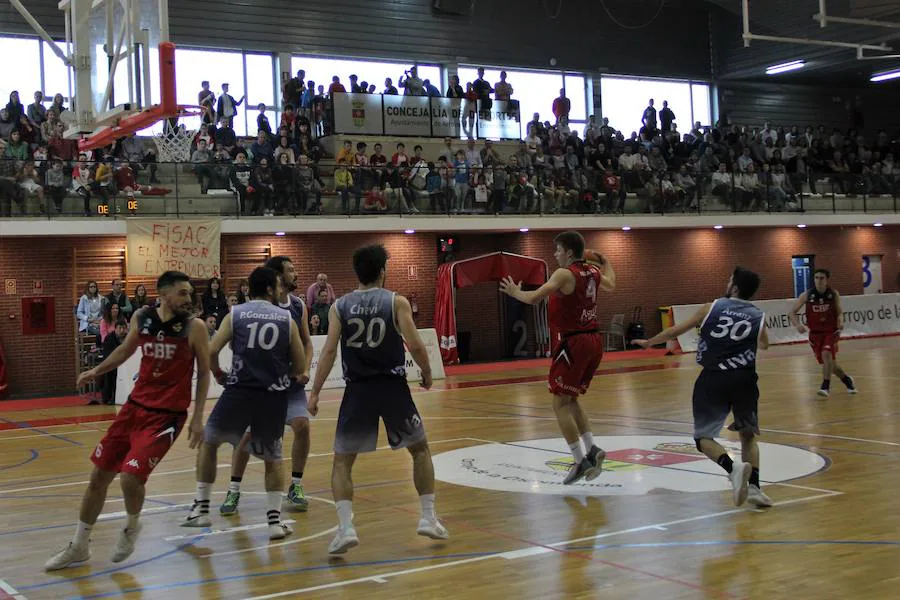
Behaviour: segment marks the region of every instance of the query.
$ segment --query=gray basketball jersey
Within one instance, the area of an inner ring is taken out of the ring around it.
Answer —
[[[760,309],[750,302],[734,298],[720,298],[714,302],[708,314],[701,325],[696,359],[704,368],[722,371],[742,369],[755,369],[758,342],[765,315]]]
[[[759,336],[766,314],[752,303],[734,298],[720,298],[713,303],[700,328],[700,340],[697,344],[697,362],[705,368],[720,371],[731,371],[737,369],[756,369],[756,355]]]
[[[290,372],[290,337],[291,313],[264,300],[252,300],[232,308],[232,346],[233,352],[232,367],[226,382],[226,387],[280,391],[287,390],[291,383]]]
[[[404,342],[395,324],[393,304],[395,293],[382,288],[353,291],[337,300],[336,305],[341,324],[341,350],[343,371],[345,381],[350,382],[383,377],[406,378]]]
[[[305,302],[300,298],[289,293],[287,304],[278,303],[280,307],[288,311],[300,330],[302,331],[302,325],[305,314]],[[305,386],[297,381],[292,380],[290,388],[292,393],[304,390]]]

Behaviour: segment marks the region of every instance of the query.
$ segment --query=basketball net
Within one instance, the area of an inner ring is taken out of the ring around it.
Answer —
[[[154,134],[153,139],[157,149],[157,155],[158,161],[166,163],[181,163],[190,162],[191,156],[191,147],[197,130],[185,128],[182,124],[174,127],[169,127],[164,125],[162,133]]]

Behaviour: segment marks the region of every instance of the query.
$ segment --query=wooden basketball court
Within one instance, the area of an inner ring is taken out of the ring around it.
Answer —
[[[408,454],[385,449],[359,458],[355,470],[355,523],[362,544],[339,560],[325,553],[337,521],[330,497],[330,455],[340,392],[328,392],[312,431],[312,453],[304,480],[313,500],[308,514],[287,514],[297,533],[272,544],[266,534],[261,462],[251,463],[243,484],[240,514],[226,519],[215,513],[213,530],[187,530],[177,526],[194,494],[194,455],[183,436],[150,479],[142,535],[133,557],[119,566],[108,561],[125,511],[115,483],[92,539],[93,558],[87,565],[47,575],[41,565],[70,539],[90,465],[88,457],[113,412],[111,408],[66,405],[66,401],[4,403],[0,427],[0,598],[293,598],[809,598],[896,598],[900,566],[900,526],[896,498],[900,475],[890,475],[900,456],[900,337],[843,342],[840,361],[855,378],[861,393],[851,398],[835,378],[831,399],[815,398],[820,373],[808,348],[798,344],[766,352],[760,366],[763,482],[777,506],[766,511],[733,507],[724,476],[692,449],[690,395],[696,371],[692,355],[605,360],[585,403],[600,443],[610,452],[609,469],[593,482],[564,488],[560,485],[569,456],[559,435],[544,382],[545,368],[526,362],[456,374],[415,396],[429,434],[437,470],[437,510],[452,536],[438,543],[415,535],[419,509]],[[215,505],[221,501],[228,483],[230,448],[221,448]]]

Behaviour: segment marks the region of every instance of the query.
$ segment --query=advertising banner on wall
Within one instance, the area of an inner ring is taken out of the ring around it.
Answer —
[[[488,110],[479,110],[478,117],[478,137],[484,139],[521,139],[521,128],[519,108],[519,103],[514,101],[498,101],[494,100]]]
[[[900,334],[900,294],[881,294],[841,296],[841,303],[844,314],[844,328],[841,338],[849,338],[891,334]],[[764,312],[770,344],[781,344],[808,341],[808,334],[801,334],[790,324],[789,311],[796,299],[780,299],[754,302]],[[690,305],[672,306],[675,326],[690,318],[702,305]],[[692,352],[697,350],[698,334],[696,330],[691,330],[677,339],[683,351]],[[800,321],[805,323],[805,312],[800,312]]]
[[[369,135],[383,135],[382,95],[356,93],[335,93],[333,100],[336,133],[364,134]]]
[[[456,98],[430,97],[431,109],[432,135],[435,137],[443,137],[460,138],[462,129],[461,124],[462,100]]]
[[[415,96],[402,96],[384,95],[383,99],[384,111],[384,135],[431,137],[431,121],[430,98]]]
[[[207,279],[220,276],[220,251],[221,221],[217,219],[199,220],[127,219],[127,260],[126,271],[129,278],[135,277],[142,278],[156,277],[169,270],[182,271],[194,279]]]
[[[125,403],[137,379],[142,355],[140,349],[118,368],[116,375],[116,404],[121,405]],[[445,373],[436,331],[434,328],[418,330],[425,346],[434,380],[445,379]],[[342,376],[340,347],[334,365],[322,389],[344,388],[345,383]],[[411,386],[416,386],[421,379],[421,371],[407,349],[406,354],[407,379]],[[312,336],[314,354],[309,377],[314,380],[320,355],[327,336]],[[222,349],[219,356],[220,366],[226,371],[230,369],[232,354],[230,345]],[[213,378],[210,383],[209,398],[217,398],[223,393],[223,387]],[[192,387],[192,397],[195,393],[196,375]],[[307,390],[311,389],[312,383],[307,385]]]

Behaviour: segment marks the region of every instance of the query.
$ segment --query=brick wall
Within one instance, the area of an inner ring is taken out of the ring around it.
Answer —
[[[626,313],[627,321],[634,306],[641,306],[649,335],[659,330],[658,306],[706,301],[721,294],[731,270],[736,263],[758,271],[763,279],[758,299],[789,297],[793,293],[790,257],[799,254],[816,254],[816,265],[832,269],[834,286],[846,295],[862,293],[860,261],[863,254],[883,254],[884,292],[900,292],[900,227],[850,227],[783,228],[604,231],[586,233],[588,246],[605,251],[617,270],[619,289],[602,297],[601,317],[606,323],[614,313]],[[0,338],[5,348],[12,394],[72,393],[74,378],[74,290],[90,277],[99,280],[102,293],[108,293],[110,279],[122,275],[122,264],[94,259],[81,261],[75,276],[74,249],[89,246],[111,256],[124,246],[124,238],[60,238],[5,238],[0,241],[0,274],[18,280],[18,296],[0,295]],[[351,267],[351,252],[358,246],[380,240],[392,255],[387,285],[406,295],[416,293],[420,328],[433,325],[434,279],[437,265],[436,236],[429,234],[371,234],[292,235],[281,237],[266,235],[229,235],[222,238],[229,257],[222,269],[227,281],[248,275],[253,264],[238,260],[238,253],[259,253],[271,243],[273,253],[293,256],[303,292],[319,272],[326,272],[338,295],[356,286]],[[499,298],[495,284],[482,284],[458,291],[458,330],[472,332],[472,360],[485,360],[503,356]],[[459,235],[461,250],[458,258],[468,258],[501,249],[542,258],[554,269],[552,232]],[[42,279],[46,294],[56,298],[56,335],[22,337],[21,333],[21,296],[29,295],[33,280]],[[418,267],[418,280],[408,279],[408,266]]]

